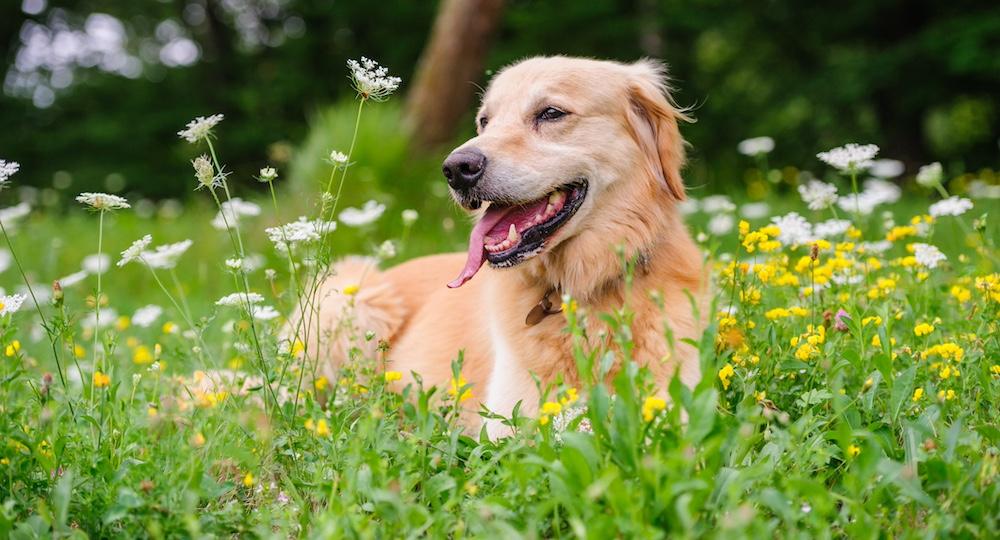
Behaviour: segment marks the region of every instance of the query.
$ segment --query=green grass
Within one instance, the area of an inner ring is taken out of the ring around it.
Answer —
[[[970,234],[973,218],[1000,210],[995,202],[981,201],[965,216],[941,218],[923,238],[902,238],[884,255],[861,254],[842,245],[819,250],[817,263],[796,267],[811,247],[784,246],[758,260],[776,273],[765,283],[758,272],[727,272],[726,253],[748,260],[736,231],[703,241],[715,269],[717,306],[737,304],[734,317],[716,316],[698,346],[704,378],[695,389],[669,384],[674,406],[658,411],[647,371],[626,363],[611,384],[578,389],[585,412],[564,429],[528,418],[516,418],[517,436],[495,442],[457,428],[454,399],[441,390],[410,387],[401,396],[386,389],[379,359],[358,357],[339,380],[319,389],[308,383],[300,401],[271,408],[264,388],[222,396],[187,393],[179,380],[201,369],[236,367],[294,388],[295,361],[276,344],[280,321],[255,324],[256,342],[239,310],[215,307],[214,300],[243,286],[223,265],[233,254],[228,236],[208,226],[214,212],[205,193],[198,192],[179,217],[139,217],[129,210],[106,216],[103,249],[114,256],[145,233],[157,244],[194,239],[175,271],[180,292],[203,336],[203,349],[145,269],[135,264],[109,270],[101,283],[108,305],[124,316],[149,303],[165,306],[164,316],[147,329],[119,322],[101,334],[110,386],[92,389],[93,337],[80,323],[94,301],[95,277],[65,289],[61,306],[42,305],[48,320],[56,324],[65,388],[30,304],[3,320],[0,366],[0,536],[21,538],[63,536],[462,537],[923,537],[946,536],[993,538],[1000,534],[1000,346],[997,328],[1000,292],[996,276],[995,220],[980,234]],[[390,164],[381,165],[376,139],[363,134],[356,166],[348,170],[345,204],[357,204],[372,196],[391,203],[383,219],[361,230],[342,227],[328,237],[335,254],[372,253],[384,239],[396,239],[400,253],[386,264],[427,253],[463,248],[468,228],[442,195],[429,187],[430,164],[415,165],[398,190],[393,177],[404,175],[405,151],[386,140]],[[280,191],[277,215],[267,197],[256,196],[263,215],[241,222],[247,253],[260,253],[278,277],[268,281],[262,268],[248,274],[249,287],[287,315],[296,301],[283,254],[272,248],[262,229],[316,211],[302,194],[318,192],[331,171],[318,158],[347,144],[316,135],[299,152],[293,195]],[[12,243],[36,289],[72,272],[97,248],[97,218],[71,206],[35,213],[19,226]],[[864,279],[803,298],[801,290],[835,260],[857,269],[871,255],[882,265],[862,273]],[[912,240],[939,245],[949,260],[926,275],[904,258]],[[890,207],[898,224],[926,211],[931,194],[909,187],[902,202]],[[817,221],[829,216],[807,212],[797,197],[771,194],[767,199],[775,216],[793,209]],[[580,365],[622,365],[620,352],[579,349],[575,354]],[[962,359],[923,358],[921,353],[948,341],[963,349]],[[861,226],[865,241],[885,238],[881,208]],[[628,340],[627,315],[607,317],[610,331]],[[159,371],[153,373],[140,352],[160,344]],[[596,317],[584,309],[569,316],[567,332],[584,337],[578,317]],[[405,234],[399,212],[410,206],[422,216]],[[13,267],[0,276],[8,293],[22,282]],[[804,313],[771,320],[768,311],[795,306]],[[697,214],[688,219],[695,233],[703,229],[708,216]],[[841,308],[851,316],[840,332],[832,315]],[[933,323],[933,333],[918,337],[913,330],[920,323]],[[782,273],[796,276],[800,285],[778,285]],[[547,398],[555,402],[569,390],[556,386]],[[871,294],[881,277],[895,282]],[[250,188],[231,179],[238,196]],[[263,368],[251,349],[262,345]],[[861,320],[881,316],[881,325]],[[576,429],[586,419],[592,431]],[[168,320],[180,330],[165,332]]]

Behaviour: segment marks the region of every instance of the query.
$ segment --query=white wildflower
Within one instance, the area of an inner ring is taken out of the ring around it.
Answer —
[[[886,179],[895,178],[901,175],[905,172],[905,166],[902,161],[891,159],[878,159],[872,161],[868,171],[873,176]]]
[[[22,202],[17,205],[1,209],[0,210],[0,222],[6,227],[10,227],[16,224],[16,221],[22,219],[30,214],[31,208],[30,204],[27,202]]]
[[[87,273],[94,274],[106,272],[110,268],[111,260],[107,254],[94,254],[84,257],[81,264],[82,269]]]
[[[418,212],[413,209],[406,209],[402,211],[401,215],[404,226],[410,226],[418,220],[419,216]]]
[[[785,245],[802,245],[807,244],[813,241],[814,237],[811,224],[804,218],[795,212],[792,212],[783,216],[772,218],[772,222],[780,229],[778,240]]]
[[[973,198],[978,199],[1000,199],[1000,185],[991,185],[980,179],[971,181],[968,187],[968,195]]]
[[[339,216],[339,220],[347,226],[356,227],[367,225],[372,223],[378,219],[384,212],[386,208],[385,205],[373,200],[368,200],[361,209],[350,207],[343,210]]]
[[[11,177],[18,172],[20,168],[20,164],[16,162],[9,162],[5,160],[0,160],[0,186],[6,184]]]
[[[144,251],[148,248],[152,241],[152,236],[148,234],[143,237],[133,242],[129,248],[121,252],[121,259],[118,261],[117,266],[122,267],[132,262],[141,260],[141,257]]]
[[[258,216],[261,212],[261,207],[254,203],[243,200],[237,197],[221,203],[221,209],[212,220],[211,225],[218,230],[225,230],[229,227],[235,227],[238,220],[245,216]]]
[[[927,268],[933,269],[940,263],[948,259],[936,246],[924,243],[914,243],[912,245],[915,258],[917,263]]]
[[[332,150],[329,156],[329,160],[332,164],[337,165],[343,165],[347,164],[349,157],[345,154],[337,150]]]
[[[179,258],[190,248],[193,242],[189,239],[175,243],[158,246],[152,251],[146,251],[141,254],[141,258],[145,264],[154,269],[170,269],[175,267]]]
[[[267,305],[255,308],[253,314],[256,319],[263,321],[269,321],[274,319],[280,316],[280,314],[274,307]]]
[[[811,210],[822,210],[829,207],[838,200],[837,189],[835,185],[815,180],[811,180],[808,184],[798,186],[798,191],[803,200]]]
[[[13,260],[12,253],[6,249],[0,248],[0,273],[4,272],[9,269]]]
[[[828,151],[817,154],[817,158],[844,173],[855,173],[868,168],[872,165],[872,161],[877,154],[879,150],[878,146],[871,144],[860,145],[854,143],[850,143],[843,146],[832,149]]]
[[[12,295],[4,295],[0,296],[0,316],[5,316],[13,313],[19,310],[21,306],[27,297],[25,294],[16,294]]]
[[[893,244],[890,240],[883,240],[871,242],[864,242],[859,245],[860,249],[867,253],[881,254],[892,248]]]
[[[838,207],[849,212],[859,211],[863,215],[871,214],[877,206],[884,204],[891,204],[897,202],[901,196],[901,189],[893,183],[883,180],[874,178],[866,181],[862,192],[856,195],[852,193],[841,196],[837,202]]]
[[[336,229],[336,221],[309,220],[305,217],[300,217],[298,221],[279,226],[265,229],[266,234],[280,252],[304,243],[318,242],[322,236]]]
[[[934,217],[949,216],[959,216],[972,209],[974,205],[971,200],[955,196],[953,196],[930,205],[928,213]]]
[[[89,206],[93,209],[99,211],[108,211],[131,208],[126,198],[115,195],[104,193],[98,193],[84,192],[76,197],[76,201]]]
[[[739,153],[748,156],[757,156],[757,155],[770,153],[774,148],[775,142],[771,137],[763,136],[748,139],[741,141],[737,147]]]
[[[277,179],[277,171],[272,167],[267,167],[260,169],[258,178],[259,182],[268,183],[272,182]]]
[[[715,236],[721,236],[730,232],[733,228],[735,224],[735,218],[729,214],[715,214],[709,221],[706,227],[709,233]]]
[[[724,195],[712,195],[701,200],[700,205],[703,212],[708,214],[725,213],[736,211],[736,206],[728,196]]]
[[[851,225],[850,220],[838,219],[831,219],[815,224],[813,228],[813,233],[816,238],[829,238],[839,236],[847,232]]]
[[[81,326],[85,329],[103,328],[115,322],[118,317],[117,311],[113,308],[101,308],[96,312],[89,312],[80,322]]]
[[[700,204],[699,200],[693,197],[688,197],[688,198],[676,204],[676,206],[682,215],[691,215],[698,212],[700,208]]]
[[[396,253],[396,248],[394,244],[391,240],[386,240],[379,246],[376,252],[376,255],[378,258],[383,260],[388,259],[395,257]]]
[[[915,178],[918,184],[925,187],[933,187],[941,184],[943,177],[943,168],[940,162],[935,162],[928,165],[921,166]]]
[[[152,326],[163,313],[163,308],[157,305],[150,304],[139,308],[135,311],[131,319],[133,324],[140,327],[145,328]]]
[[[207,188],[213,190],[218,187],[221,187],[225,179],[225,174],[216,174],[213,164],[207,155],[201,155],[191,162],[194,169],[198,185],[195,189]]]
[[[227,268],[234,271],[238,271],[242,269],[244,264],[243,259],[239,258],[229,258],[231,259],[226,259],[225,264]]]
[[[194,143],[212,136],[212,129],[223,120],[224,115],[220,114],[216,114],[206,117],[200,116],[193,120],[187,123],[186,128],[176,133],[179,137],[190,143]]]
[[[401,82],[400,78],[389,75],[387,68],[380,66],[377,62],[361,56],[360,60],[348,60],[347,65],[351,72],[350,77],[354,88],[362,99],[370,99],[376,101],[384,100],[396,90]]]
[[[258,304],[264,302],[264,297],[257,293],[233,293],[225,296],[216,301],[216,306],[241,307]]]
[[[752,203],[747,203],[740,206],[739,212],[742,217],[748,219],[762,219],[768,216],[771,211],[770,206],[765,202],[754,202]]]

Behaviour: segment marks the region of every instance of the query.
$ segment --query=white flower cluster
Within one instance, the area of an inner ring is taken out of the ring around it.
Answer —
[[[873,176],[886,179],[895,178],[901,175],[905,172],[905,165],[902,161],[891,159],[878,159],[872,161],[868,171]]]
[[[22,202],[14,206],[0,209],[0,222],[2,222],[5,227],[9,227],[15,224],[16,221],[21,219],[30,214],[31,208],[30,204],[27,202]]]
[[[331,164],[338,165],[346,165],[349,159],[347,155],[337,150],[332,150],[329,156],[329,160]]]
[[[162,307],[150,304],[139,308],[135,311],[131,319],[132,323],[137,326],[144,328],[150,327],[162,315],[163,311]]]
[[[870,215],[878,205],[896,203],[901,198],[901,189],[893,183],[877,178],[873,178],[865,181],[862,192],[856,195],[852,193],[841,196],[836,204],[843,210],[849,212],[859,211],[863,215]]]
[[[190,143],[195,143],[203,139],[206,139],[212,135],[212,129],[224,119],[224,115],[220,114],[216,114],[206,117],[200,116],[193,120],[187,123],[186,128],[176,133],[179,137]]]
[[[148,234],[135,241],[125,250],[121,252],[121,259],[117,262],[117,266],[122,267],[132,262],[141,260],[144,251],[148,248],[152,241],[152,236]]]
[[[225,174],[216,174],[211,160],[205,155],[201,155],[191,162],[194,169],[198,185],[195,189],[206,188],[210,190],[221,187],[225,178]]]
[[[953,216],[959,216],[972,209],[974,205],[971,200],[956,196],[952,196],[932,204],[929,208],[928,212],[932,217]]]
[[[76,201],[89,206],[95,210],[100,211],[107,211],[130,208],[131,206],[125,198],[116,195],[104,193],[98,193],[84,192],[76,197]]]
[[[940,162],[935,162],[928,165],[921,166],[915,178],[918,184],[925,187],[933,187],[940,184],[943,179],[943,168]]]
[[[773,217],[771,221],[780,229],[778,240],[784,245],[802,245],[810,243],[814,240],[812,225],[806,219],[795,212],[792,212],[783,216]]]
[[[19,162],[9,162],[4,160],[0,160],[0,187],[9,180],[9,178],[18,172],[20,168]]]
[[[0,296],[0,316],[4,316],[18,311],[27,297],[25,294],[16,294],[12,295],[4,295]]]
[[[362,56],[359,60],[348,60],[347,65],[351,72],[350,78],[355,89],[362,99],[370,99],[376,101],[384,100],[398,88],[401,82],[400,77],[389,76],[387,68],[381,66],[375,61]]]
[[[348,226],[354,227],[358,227],[370,224],[377,220],[384,212],[386,208],[385,205],[373,200],[368,200],[361,209],[350,207],[343,210],[339,215],[339,221]]]
[[[139,258],[148,266],[155,269],[170,269],[175,267],[179,258],[190,248],[193,242],[189,238],[180,242],[158,246],[152,251],[144,251]]]
[[[738,152],[747,156],[755,156],[763,154],[767,154],[774,150],[775,142],[771,137],[763,136],[761,137],[756,137],[744,140],[739,143],[737,147]]]
[[[912,246],[917,263],[927,268],[933,269],[940,263],[948,259],[936,246],[924,243],[914,243]]]
[[[815,180],[811,180],[807,184],[798,186],[798,190],[803,200],[811,210],[822,210],[829,207],[838,200],[837,189],[835,185]]]
[[[862,145],[853,143],[850,143],[843,146],[832,149],[828,151],[817,154],[817,158],[844,173],[852,174],[866,169],[872,165],[872,161],[877,154],[879,150],[878,146],[871,144]]]
[[[226,201],[221,204],[221,209],[213,219],[211,225],[218,230],[225,230],[229,227],[235,227],[238,220],[246,215],[252,217],[260,215],[261,207],[254,203],[242,200],[241,198],[235,197],[230,200]]]
[[[231,307],[244,307],[261,303],[264,301],[263,296],[257,293],[233,293],[225,296],[216,301],[216,306]]]
[[[291,247],[319,241],[324,235],[335,230],[337,223],[333,221],[325,221],[320,219],[309,220],[305,217],[300,217],[298,221],[279,226],[265,229],[266,234],[279,251],[286,251]]]

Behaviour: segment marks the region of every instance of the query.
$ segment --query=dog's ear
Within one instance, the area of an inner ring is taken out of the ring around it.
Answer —
[[[685,193],[681,172],[685,158],[685,143],[680,134],[678,123],[691,120],[671,101],[666,68],[663,64],[649,59],[644,59],[628,66],[629,74],[628,88],[629,100],[627,113],[629,126],[636,141],[648,157],[649,167],[674,200],[685,200]]]

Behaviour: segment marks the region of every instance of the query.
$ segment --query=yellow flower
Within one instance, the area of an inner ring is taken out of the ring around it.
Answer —
[[[177,332],[178,328],[176,324],[170,321],[168,321],[163,324],[162,329],[163,334],[172,334]]]
[[[73,348],[73,353],[76,358],[84,358],[86,355],[86,351],[83,346],[79,345],[80,344],[75,344]]]
[[[196,447],[200,447],[204,445],[206,441],[206,439],[202,433],[198,432],[191,438],[191,442],[192,446]]]
[[[472,397],[474,397],[470,388],[461,389],[467,385],[467,382],[463,376],[459,375],[458,379],[452,378],[450,382],[450,387],[448,391],[448,395],[454,398],[454,397],[458,396],[459,403],[463,402]],[[459,390],[462,390],[461,395],[459,395]]]
[[[956,394],[954,390],[950,389],[946,391],[946,390],[938,390],[937,397],[939,401],[949,401],[955,398]]]
[[[560,400],[560,404],[564,406],[568,406],[576,402],[579,398],[577,390],[574,388],[568,388],[565,395]]]
[[[121,332],[129,328],[131,322],[128,316],[123,315],[117,318],[115,325],[117,331]]]
[[[1000,376],[1000,365],[996,364],[991,366],[990,371],[994,376]]]
[[[353,296],[357,294],[359,290],[359,285],[353,284],[351,285],[345,286],[343,290],[343,294],[347,296]]]
[[[754,397],[757,402],[761,402],[766,399],[766,391],[755,391],[754,393]]]
[[[157,416],[158,414],[158,409],[154,407],[149,407],[147,410],[147,415],[152,418]]]
[[[329,382],[328,378],[324,376],[319,376],[314,382],[314,386],[317,391],[323,391],[328,386]]]
[[[402,373],[397,371],[386,371],[384,374],[384,378],[386,383],[391,383],[396,381],[400,381],[402,378]]]
[[[255,479],[252,473],[247,472],[242,481],[243,485],[247,488],[252,488],[255,482]]]
[[[328,424],[325,419],[319,419],[316,423],[315,427],[315,431],[316,435],[322,437],[329,436],[330,432]]]
[[[861,449],[859,446],[852,444],[847,449],[847,455],[852,458],[857,457],[861,453]]]
[[[21,349],[21,343],[15,339],[9,344],[7,346],[5,350],[5,356],[10,357],[15,356]]]
[[[718,376],[723,386],[726,391],[730,386],[730,380],[735,372],[733,366],[727,363],[724,367],[719,370]]]
[[[912,397],[912,401],[914,402],[918,402],[923,397],[924,393],[924,389],[922,388],[919,388],[915,389]]]
[[[146,346],[140,346],[135,348],[133,355],[133,363],[140,365],[144,365],[152,363],[153,359],[152,351]]]
[[[918,337],[926,336],[933,332],[936,329],[933,325],[925,323],[920,323],[914,327],[914,334]]]
[[[300,340],[296,338],[293,343],[291,347],[290,354],[293,356],[298,356],[305,351],[305,347],[304,343]]]
[[[547,415],[553,416],[559,414],[562,410],[562,406],[559,402],[547,401],[542,405],[541,409],[541,413]]]
[[[314,420],[310,418],[305,421],[304,424],[305,429],[306,429],[311,432],[316,430],[315,429],[315,424]]]
[[[656,413],[665,409],[666,407],[666,401],[660,397],[652,396],[648,396],[644,401],[642,408],[642,414],[645,421],[648,422],[652,420]]]
[[[953,342],[947,342],[931,346],[920,353],[921,359],[926,359],[931,356],[938,356],[945,359],[957,361],[961,361],[964,355],[964,349]]]
[[[862,322],[862,326],[865,327],[870,324],[874,324],[876,326],[880,326],[883,322],[881,317],[876,315],[876,316],[863,317]]]
[[[874,335],[871,341],[872,346],[878,348],[882,348],[882,343],[879,335]],[[894,337],[890,337],[890,346],[895,346],[897,342]]]
[[[98,388],[103,388],[109,386],[110,382],[110,377],[106,374],[99,371],[96,371],[93,375],[92,381],[94,386]]]

